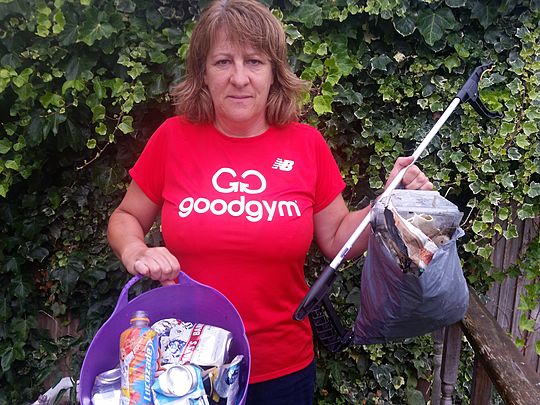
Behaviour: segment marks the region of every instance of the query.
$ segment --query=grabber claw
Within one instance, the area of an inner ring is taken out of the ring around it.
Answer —
[[[478,87],[479,82],[482,76],[486,71],[490,71],[494,67],[494,62],[489,62],[480,66],[475,69],[459,92],[456,97],[460,99],[462,103],[468,102],[478,114],[489,119],[500,118],[504,115],[498,112],[493,112],[487,109],[480,99]]]

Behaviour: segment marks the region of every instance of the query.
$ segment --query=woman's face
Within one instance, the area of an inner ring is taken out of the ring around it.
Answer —
[[[273,73],[270,60],[261,52],[248,45],[238,45],[228,40],[226,35],[222,32],[214,42],[208,54],[206,61],[204,80],[212,98],[215,112],[215,126],[226,135],[238,137],[249,137],[259,135],[269,127],[266,120],[266,104],[270,88],[273,82]]]

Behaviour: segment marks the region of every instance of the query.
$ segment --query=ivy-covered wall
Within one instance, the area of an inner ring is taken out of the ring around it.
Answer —
[[[127,277],[105,242],[106,219],[124,193],[128,169],[155,127],[172,112],[167,91],[170,84],[179,79],[193,19],[207,0],[0,0],[0,387],[0,404],[25,403],[47,389],[43,384],[58,375],[57,360],[72,352],[71,375],[76,379],[84,352],[96,331],[108,316]],[[496,67],[481,81],[481,95],[488,108],[505,114],[501,120],[485,121],[468,106],[457,109],[419,162],[437,188],[465,212],[460,252],[469,281],[482,291],[495,279],[488,271],[493,239],[518,237],[513,219],[540,216],[540,0],[480,0],[335,0],[265,0],[285,25],[289,41],[291,63],[297,73],[314,84],[303,119],[322,130],[335,154],[348,185],[345,196],[352,207],[367,203],[379,189],[397,156],[410,154],[460,89],[474,66],[493,60]],[[393,344],[351,348],[339,355],[318,352],[318,399],[320,404],[370,403],[424,403],[417,382],[430,379],[431,341],[425,337]],[[358,301],[360,262],[350,262],[344,268],[332,294],[346,321],[352,322]],[[35,320],[40,312],[62,320],[79,317],[82,335],[52,340]],[[531,281],[523,299],[524,311],[536,307],[540,293],[540,269],[529,259],[521,272]],[[321,258],[314,249],[305,266],[310,277],[322,266]],[[464,367],[458,393],[466,400],[470,374]],[[532,257],[540,251],[540,241],[531,244]],[[522,328],[534,328],[534,320],[524,320]]]

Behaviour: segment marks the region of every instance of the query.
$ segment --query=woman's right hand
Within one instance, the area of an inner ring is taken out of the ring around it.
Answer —
[[[164,285],[174,284],[174,280],[180,272],[180,265],[176,257],[166,247],[148,247],[145,242],[144,237],[151,227],[161,207],[149,199],[134,181],[132,181],[121,203],[114,211],[109,219],[108,232],[108,240],[113,250],[130,273],[134,275],[139,274],[161,282]]]
[[[181,269],[178,261],[174,255],[165,247],[146,247],[126,248],[121,259],[128,271],[132,274],[138,274],[161,282],[162,285],[168,285],[173,284]]]

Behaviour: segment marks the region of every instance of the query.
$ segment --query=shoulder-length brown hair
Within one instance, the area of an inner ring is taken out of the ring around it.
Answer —
[[[271,60],[274,78],[267,101],[266,118],[269,125],[282,125],[297,121],[302,94],[309,89],[309,83],[298,78],[293,72],[288,62],[286,38],[282,25],[267,7],[255,0],[214,0],[202,13],[197,24],[192,33],[186,61],[186,73],[182,81],[171,89],[177,115],[183,115],[189,120],[196,123],[214,122],[214,109],[212,100],[204,81],[206,59],[214,39],[224,30],[231,41],[249,45],[261,51]]]

